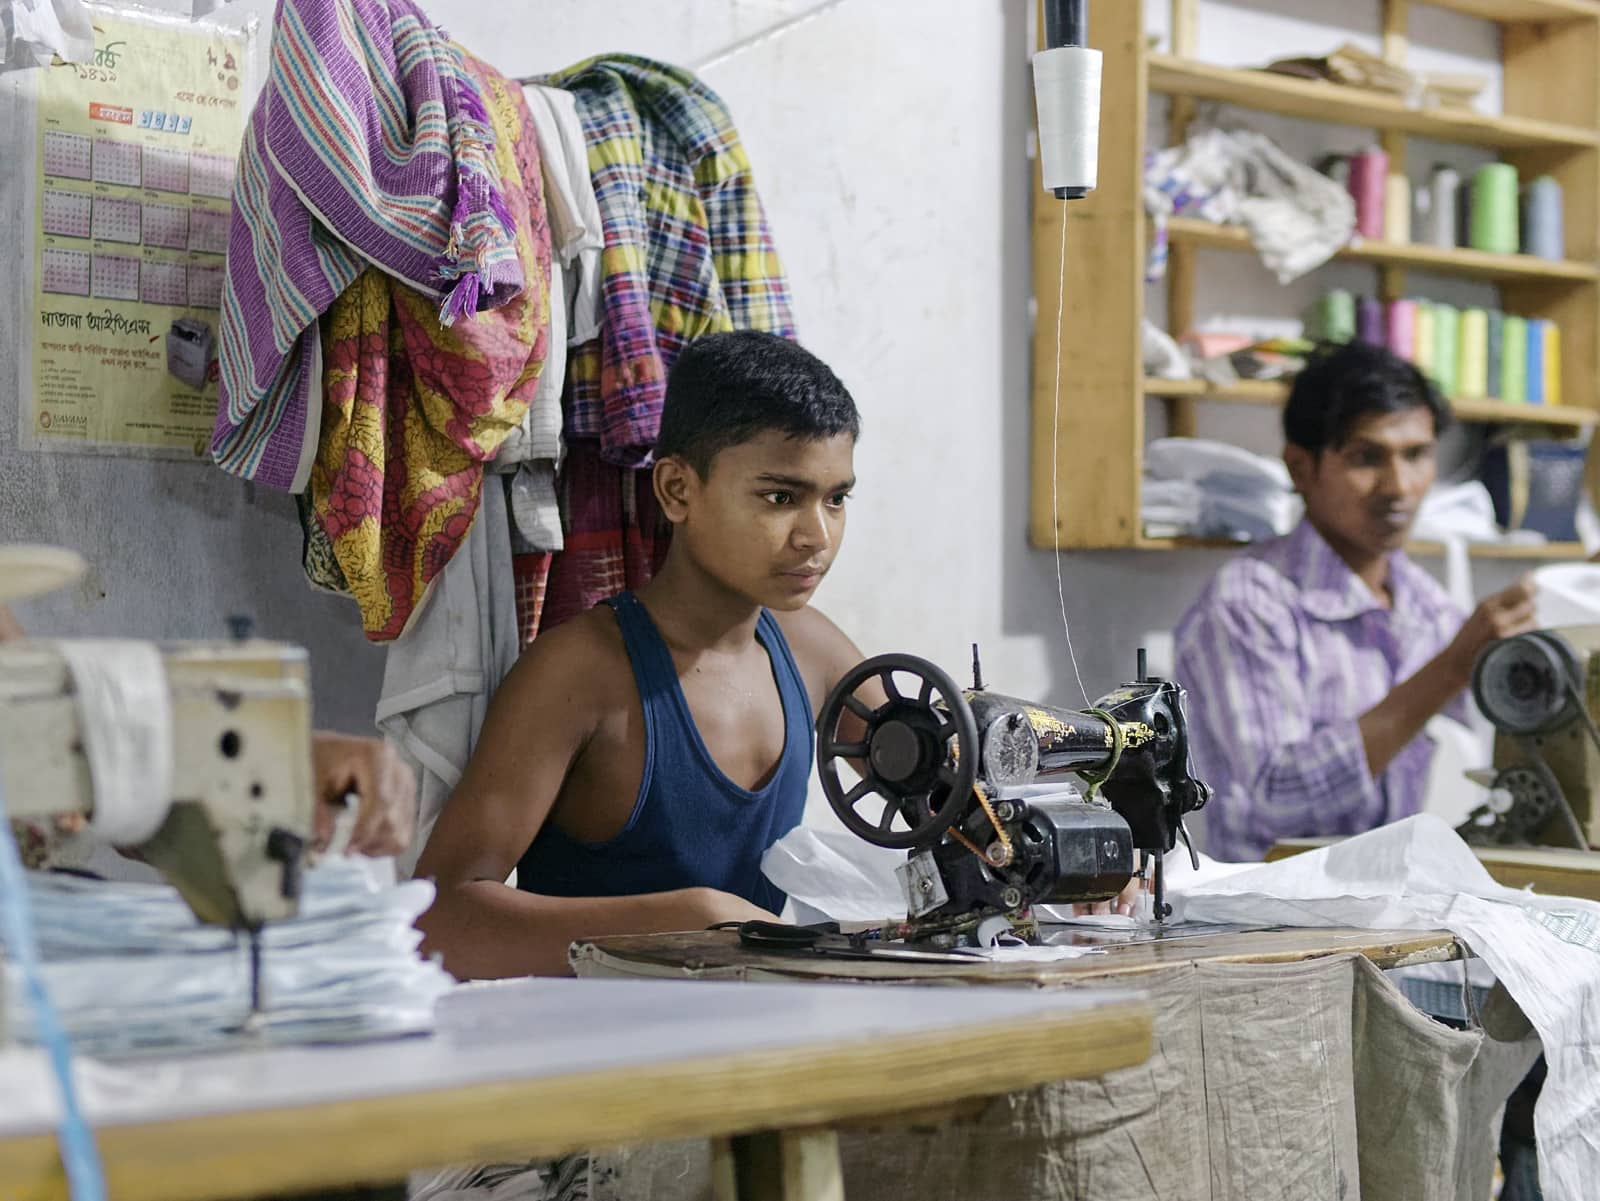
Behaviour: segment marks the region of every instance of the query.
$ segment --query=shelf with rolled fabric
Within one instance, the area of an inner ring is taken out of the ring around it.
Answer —
[[[1554,542],[1550,543],[1495,543],[1469,542],[1467,551],[1472,558],[1537,561],[1578,561],[1588,557],[1581,543]],[[1227,539],[1180,536],[1166,537],[1141,536],[1134,543],[1135,549],[1150,550],[1218,549],[1238,551],[1251,544]],[[1441,556],[1446,552],[1443,544],[1430,541],[1417,541],[1407,544],[1408,553],[1420,557]]]
[[[1600,5],[1594,0],[1418,0],[1432,7],[1445,9],[1504,24],[1600,18]]]
[[[1528,424],[1577,430],[1590,428],[1600,422],[1600,411],[1570,406],[1551,406],[1510,403],[1488,399],[1455,398],[1450,403],[1453,414],[1459,421],[1501,424]],[[1224,386],[1194,379],[1175,380],[1147,378],[1144,387],[1144,395],[1165,398],[1189,398],[1214,402],[1282,406],[1287,396],[1288,384],[1278,381],[1241,380]]]
[[[1593,283],[1600,279],[1600,266],[1592,262],[1543,258],[1525,254],[1496,254],[1465,247],[1441,247],[1421,244],[1357,240],[1337,251],[1336,259],[1494,281],[1577,283]],[[1174,217],[1168,220],[1169,241],[1199,247],[1245,251],[1254,248],[1244,227],[1191,218]]]
[[[1513,116],[1490,116],[1467,110],[1411,107],[1400,97],[1322,81],[1297,78],[1258,70],[1224,67],[1167,54],[1151,54],[1148,58],[1149,89],[1172,96],[1206,100],[1327,123],[1421,135],[1440,141],[1504,149],[1590,149],[1600,146],[1600,130],[1549,121]]]

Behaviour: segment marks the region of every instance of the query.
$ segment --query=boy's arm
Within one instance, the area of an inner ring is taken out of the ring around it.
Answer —
[[[773,917],[745,901],[706,887],[620,897],[569,898],[530,894],[503,883],[550,814],[567,772],[598,724],[600,710],[594,694],[592,646],[583,639],[554,632],[534,642],[495,695],[471,760],[432,830],[414,874],[435,880],[438,898],[417,923],[425,935],[423,950],[442,952],[446,968],[461,979],[571,974],[566,951],[573,941],[585,937],[698,929],[723,921]]]

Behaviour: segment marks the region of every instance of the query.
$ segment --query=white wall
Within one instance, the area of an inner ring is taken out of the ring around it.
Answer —
[[[746,142],[793,285],[803,340],[833,365],[856,395],[866,417],[848,545],[819,600],[868,653],[900,649],[933,657],[959,676],[977,640],[994,687],[1064,702],[1078,697],[1064,653],[1051,556],[1028,548],[1029,166],[1024,156],[1033,103],[1027,66],[1028,0],[505,0],[431,0],[427,7],[461,42],[511,75],[541,72],[604,50],[629,50],[697,66],[728,46],[811,10],[818,16],[707,68],[704,78],[728,100]],[[255,495],[213,470],[150,462],[18,455],[13,396],[0,391],[0,536],[46,538],[82,548],[97,561],[97,582],[67,605],[29,607],[39,626],[187,635],[216,631],[225,612],[253,606],[268,633],[312,643],[325,719],[356,726],[370,709],[380,663],[342,606],[310,595],[297,578],[298,531],[282,497]],[[1223,558],[1216,552],[1067,554],[1063,566],[1083,677],[1092,694],[1128,675],[1141,632],[1170,626]],[[1342,37],[1320,14],[1336,9],[1374,42],[1376,0],[1331,6],[1316,0],[1237,0],[1202,3],[1202,53],[1221,62],[1256,62],[1287,52],[1324,50]],[[1245,257],[1210,262],[1199,290],[1206,321],[1246,323],[1283,310],[1284,299]],[[1485,69],[1495,50],[1492,28],[1417,5],[1413,31],[1431,65]],[[1272,451],[1278,444],[1268,415],[1234,412],[1225,428]],[[0,303],[0,378],[7,378],[15,313]],[[1324,277],[1362,288],[1371,282],[1342,268]],[[1166,3],[1150,0],[1152,29],[1162,27]],[[1358,147],[1365,137],[1346,130],[1338,146]]]

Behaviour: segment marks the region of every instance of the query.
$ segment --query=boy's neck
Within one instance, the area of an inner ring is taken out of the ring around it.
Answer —
[[[669,645],[682,650],[737,650],[752,644],[761,607],[732,592],[706,574],[677,548],[671,548],[661,570],[636,592]]]

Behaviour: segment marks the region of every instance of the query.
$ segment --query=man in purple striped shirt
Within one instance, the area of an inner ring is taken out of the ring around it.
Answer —
[[[1279,838],[1358,833],[1418,812],[1434,750],[1422,727],[1440,711],[1464,719],[1469,701],[1464,692],[1477,654],[1491,641],[1530,629],[1534,621],[1532,590],[1526,580],[1486,600],[1465,621],[1439,585],[1401,550],[1435,472],[1435,443],[1449,413],[1423,372],[1382,348],[1356,343],[1322,352],[1298,375],[1284,411],[1285,461],[1306,513],[1291,535],[1251,548],[1225,566],[1177,626],[1175,676],[1190,691],[1191,743],[1197,774],[1215,789],[1208,812],[1207,850],[1223,861],[1256,860]]]

